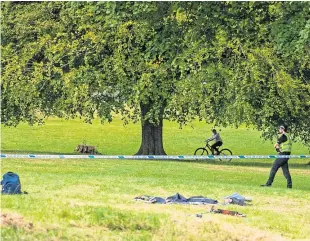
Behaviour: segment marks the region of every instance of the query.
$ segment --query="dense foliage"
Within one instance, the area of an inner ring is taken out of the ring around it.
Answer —
[[[177,121],[181,126],[196,118],[220,125],[233,125],[237,127],[244,123],[264,131],[265,137],[273,137],[278,125],[284,123],[289,125],[294,136],[306,143],[310,143],[310,57],[309,39],[310,25],[310,3],[306,2],[4,2],[1,7],[1,67],[2,71],[1,122],[7,125],[16,125],[24,120],[31,124],[43,121],[45,117],[52,115],[70,118],[82,116],[89,122],[98,115],[103,120],[112,121],[112,113],[121,113],[125,122],[142,120],[142,125],[158,126],[162,124],[162,118]]]

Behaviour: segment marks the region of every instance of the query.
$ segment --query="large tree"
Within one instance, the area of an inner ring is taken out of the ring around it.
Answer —
[[[3,124],[16,125],[22,121],[33,123],[43,121],[45,117],[52,115],[70,118],[82,115],[88,123],[97,116],[103,121],[112,121],[112,113],[120,113],[125,123],[129,121],[141,121],[142,131],[141,147],[136,154],[165,154],[162,137],[163,119],[176,120],[181,126],[196,118],[220,125],[238,125],[245,123],[265,131],[267,138],[272,136],[277,125],[284,122],[291,126],[294,135],[309,143],[310,122],[308,117],[310,104],[309,83],[309,18],[309,3],[299,3],[295,5],[289,3],[249,2],[236,3],[222,2],[42,2],[38,3],[22,2],[9,2],[2,4],[1,46],[2,50],[2,98],[1,116]],[[285,25],[285,31],[280,26]]]

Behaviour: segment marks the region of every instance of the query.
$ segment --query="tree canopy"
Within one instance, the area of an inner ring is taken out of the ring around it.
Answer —
[[[141,121],[143,127],[152,126],[156,129],[143,129],[147,144],[157,146],[162,144],[150,144],[153,140],[146,140],[148,136],[154,136],[153,141],[163,138],[155,127],[162,127],[162,119],[174,120],[182,126],[196,118],[222,126],[232,125],[237,127],[244,123],[263,131],[265,137],[272,138],[279,124],[288,124],[294,137],[306,143],[310,143],[310,84],[309,58],[310,6],[309,2],[7,2],[1,4],[1,65],[2,73],[1,90],[1,122],[7,125],[15,125],[24,121],[32,124],[43,121],[45,117],[53,115],[61,117],[72,118],[82,115],[88,123],[98,115],[102,121],[112,121],[112,113],[120,113],[125,123],[129,121]],[[140,153],[164,153],[151,148],[143,151],[141,144]]]

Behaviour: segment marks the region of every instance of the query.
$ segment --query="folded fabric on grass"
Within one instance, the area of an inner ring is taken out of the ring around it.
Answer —
[[[166,199],[159,197],[146,195],[135,197],[134,200],[139,201],[137,200],[143,201],[149,203],[169,204],[184,204],[197,205],[212,204],[216,204],[219,202],[218,201],[213,199],[207,198],[203,196],[194,196],[189,198],[185,198],[185,197],[178,193],[175,194],[175,195],[167,197]]]
[[[223,204],[235,204],[243,206],[247,205],[251,205],[246,202],[250,202],[253,200],[249,198],[247,198],[237,193],[235,193],[231,195],[224,198],[225,199],[225,203]]]
[[[139,196],[134,198],[134,200],[139,201],[143,201],[147,203],[154,203],[165,204],[166,202],[166,200],[160,197],[151,196],[147,195],[142,195],[144,196]]]

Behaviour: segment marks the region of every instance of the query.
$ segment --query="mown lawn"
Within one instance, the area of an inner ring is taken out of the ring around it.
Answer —
[[[262,188],[258,186],[267,180],[272,160],[234,160],[230,163],[215,161],[199,162],[103,160],[40,160],[2,159],[0,172],[14,171],[20,175],[23,189],[29,192],[29,195],[11,196],[1,196],[2,219],[1,232],[2,240],[286,240],[297,239],[310,240],[310,166],[305,164],[310,160],[290,160],[290,166],[293,179],[293,190],[286,189],[285,179],[280,169],[272,188]],[[79,120],[69,121],[50,119],[45,125],[32,127],[21,125],[16,128],[2,128],[2,153],[72,153],[75,146],[84,140],[91,145],[96,145],[102,154],[134,154],[140,143],[140,125],[129,125],[123,128],[121,120],[114,121],[110,124],[100,125],[97,121],[92,125],[83,124]],[[252,206],[219,205],[215,207],[233,210],[246,214],[247,218],[241,218],[209,213],[211,206],[156,205],[133,201],[134,197],[145,194],[165,197],[178,193],[187,196],[202,195],[223,202],[223,197],[236,192],[253,199]],[[188,126],[181,131],[175,123],[166,122],[164,136],[165,148],[168,154],[193,154],[194,149],[202,145],[205,138],[210,135],[211,126],[200,123],[194,123],[194,128]],[[225,142],[225,146],[233,150],[234,154],[274,154],[272,143],[261,140],[257,131],[245,128],[233,129],[228,128],[220,130]],[[295,143],[294,154],[309,154],[308,149]],[[196,213],[203,213],[202,218],[195,217]]]
[[[67,121],[54,118],[49,119],[44,126],[30,126],[26,124],[21,124],[16,128],[2,127],[1,151],[8,153],[63,153],[71,154],[77,145],[85,142],[90,145],[95,145],[102,154],[126,154],[130,155],[136,153],[139,147],[141,139],[141,129],[140,124],[131,124],[124,126],[120,118],[116,116],[112,123],[101,125],[97,119],[92,125],[84,123],[80,119]],[[212,135],[211,130],[212,126],[201,122],[195,122],[182,129],[175,123],[166,121],[164,124],[164,144],[166,152],[171,155],[193,154],[195,149],[204,145],[204,140]],[[260,133],[250,128],[217,128],[220,132],[224,142],[224,147],[231,149],[234,154],[275,154],[272,141],[265,141],[260,138]],[[307,148],[299,144],[294,144],[294,154],[301,154],[310,153]]]

